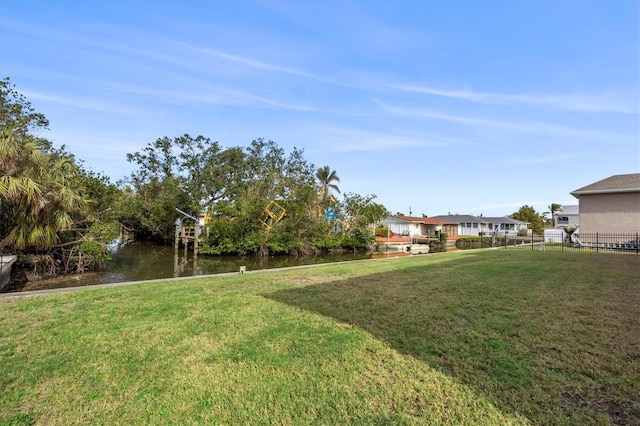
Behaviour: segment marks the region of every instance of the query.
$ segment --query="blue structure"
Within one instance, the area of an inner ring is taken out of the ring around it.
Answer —
[[[326,208],[326,222],[329,223],[332,219],[335,223],[334,230],[334,235],[337,234],[338,230],[337,223],[338,215],[335,211],[335,208]]]

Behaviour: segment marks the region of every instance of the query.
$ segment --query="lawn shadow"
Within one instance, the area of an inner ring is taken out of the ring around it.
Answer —
[[[611,403],[598,407],[595,401],[602,400],[602,395],[594,394],[592,400],[572,400],[586,385],[572,377],[571,366],[550,368],[542,367],[542,358],[552,356],[557,344],[554,337],[547,340],[544,321],[537,321],[535,317],[542,315],[529,306],[556,297],[537,290],[524,288],[520,291],[511,291],[519,278],[519,272],[502,274],[499,266],[481,266],[474,258],[456,262],[407,268],[397,272],[382,273],[282,290],[264,295],[270,299],[333,318],[340,322],[360,327],[401,353],[412,357],[453,378],[489,400],[505,414],[522,415],[537,423],[589,424],[604,423],[630,424],[639,418],[635,398],[622,397],[626,405],[615,408],[621,395],[614,395]]]

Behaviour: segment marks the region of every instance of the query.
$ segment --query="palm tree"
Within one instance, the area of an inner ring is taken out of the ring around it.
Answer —
[[[554,226],[555,224],[555,217],[556,213],[562,209],[562,205],[557,203],[553,203],[548,206],[549,211],[551,215],[551,225]]]
[[[316,176],[321,186],[322,190],[322,201],[326,204],[330,189],[333,190],[340,194],[339,188],[334,182],[340,182],[340,179],[336,173],[336,171],[332,171],[329,166],[323,166],[325,167],[318,168],[316,172]]]
[[[11,127],[4,127],[0,133],[0,217],[4,225],[0,228],[0,249],[9,246],[21,250],[29,247],[50,248],[60,241],[59,237],[60,233],[71,228],[74,222],[71,215],[82,211],[86,206],[85,201],[77,189],[77,167],[71,158],[63,156],[55,156],[44,152],[42,144],[28,135],[16,134]]]

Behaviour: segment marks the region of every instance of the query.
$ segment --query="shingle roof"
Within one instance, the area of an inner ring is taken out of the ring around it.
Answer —
[[[400,215],[395,215],[390,217],[401,220],[414,223],[439,225],[446,224],[451,224],[451,223],[441,219],[432,217],[433,218],[421,217],[416,217]]]
[[[579,198],[580,195],[606,193],[631,192],[640,191],[640,173],[630,174],[615,175],[591,184],[571,192],[574,197]]]
[[[469,215],[461,215],[456,214],[452,215],[445,215],[433,216],[432,218],[453,223],[459,224],[464,222],[468,222],[470,223],[474,222],[479,223],[484,223],[486,222],[485,218],[480,218],[475,216]]]
[[[528,222],[526,222],[514,219],[506,216],[502,217],[487,217],[483,216],[463,215],[447,215],[433,216],[432,218],[446,221],[459,224],[462,223],[470,223],[493,224],[524,224]]]
[[[559,211],[557,211],[557,215],[562,215],[560,214],[567,215],[578,215],[579,213],[579,205],[563,205]]]

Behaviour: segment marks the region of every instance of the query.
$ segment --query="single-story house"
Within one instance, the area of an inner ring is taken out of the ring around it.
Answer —
[[[528,229],[528,223],[507,217],[490,217],[467,215],[438,215],[431,218],[458,224],[458,229],[457,234],[461,236],[476,236],[497,233],[513,235],[517,235],[520,230]]]
[[[526,222],[508,217],[485,217],[484,219],[489,223],[490,227],[493,226],[494,232],[499,233],[507,233],[511,235],[517,235],[521,231],[528,229],[528,223]]]
[[[561,206],[560,210],[556,212],[554,219],[553,227],[556,228],[561,229],[565,227],[574,228],[578,228],[579,224],[579,205],[567,205],[565,206]]]
[[[580,235],[591,233],[623,233],[634,234],[640,232],[640,173],[615,175],[575,190],[571,194],[579,200],[579,215]]]
[[[435,218],[404,216],[399,214],[394,216],[389,216],[380,222],[388,228],[390,232],[396,236],[413,237],[411,238],[424,237],[435,237],[441,232],[445,232],[449,238],[457,238],[457,224]]]

